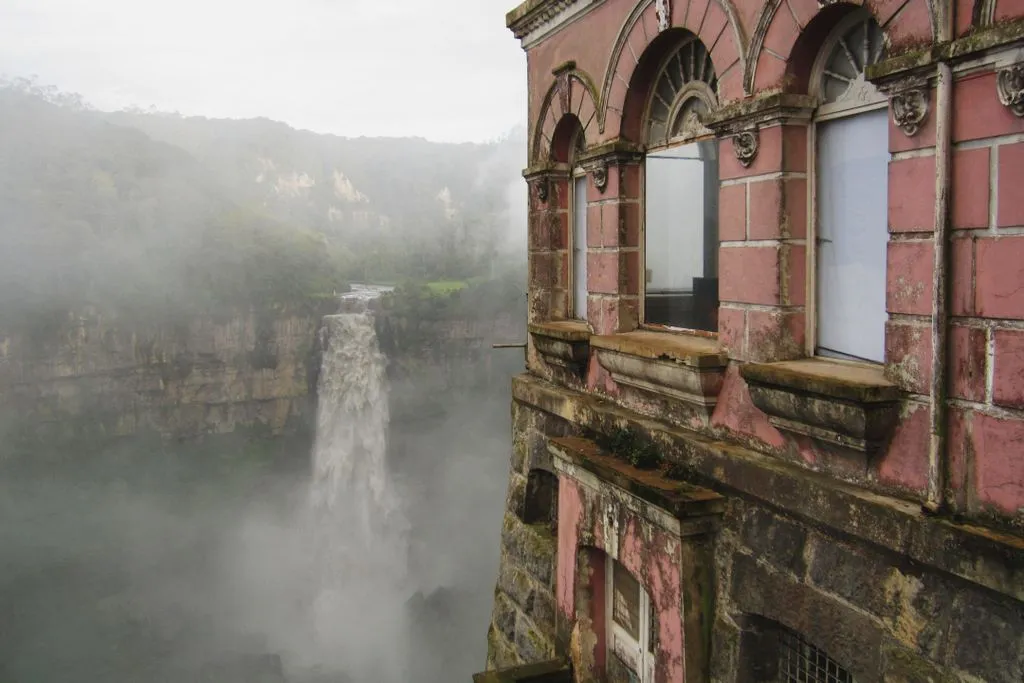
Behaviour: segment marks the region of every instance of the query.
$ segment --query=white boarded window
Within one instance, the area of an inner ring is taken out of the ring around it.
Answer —
[[[587,320],[587,224],[587,175],[577,175],[573,180],[572,242],[573,310],[574,317],[581,320]]]
[[[877,24],[866,11],[860,10],[846,17],[830,35],[816,65],[816,82],[821,103],[815,116],[815,260],[816,312],[815,353],[823,356],[875,362],[884,362],[886,307],[886,260],[887,230],[888,116],[885,97],[864,78],[865,67],[880,60],[885,52],[884,37]]]
[[[649,596],[638,581],[619,563],[610,556],[606,556],[606,591],[608,667],[613,679],[618,680],[623,677],[615,674],[622,673],[631,681],[638,683],[654,683],[654,656],[653,621]]]

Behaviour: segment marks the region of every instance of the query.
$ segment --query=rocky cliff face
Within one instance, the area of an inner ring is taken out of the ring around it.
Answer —
[[[9,445],[31,447],[40,440],[85,442],[112,437],[151,434],[178,438],[232,432],[240,428],[254,428],[269,436],[297,431],[312,416],[318,363],[316,339],[322,315],[330,310],[238,310],[218,316],[198,316],[179,323],[126,321],[94,308],[27,325],[0,329],[0,431]],[[321,308],[334,308],[331,301]]]

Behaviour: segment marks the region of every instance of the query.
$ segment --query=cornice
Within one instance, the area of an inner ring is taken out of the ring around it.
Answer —
[[[600,4],[605,0],[527,0],[506,15],[506,25],[521,42],[522,48],[527,49],[565,25],[580,15]]]

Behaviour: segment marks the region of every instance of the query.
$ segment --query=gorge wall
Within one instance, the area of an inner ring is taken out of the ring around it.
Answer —
[[[229,433],[246,427],[271,437],[305,430],[313,414],[318,359],[316,339],[323,314],[334,311],[337,303],[329,301],[305,307],[231,311],[216,315],[194,315],[177,322],[125,320],[95,307],[0,329],[0,412],[4,417],[0,428],[8,447],[32,450],[43,444],[73,443],[79,447],[113,438],[149,434],[177,438]]]

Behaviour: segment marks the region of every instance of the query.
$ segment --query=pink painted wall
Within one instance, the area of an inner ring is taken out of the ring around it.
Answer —
[[[656,683],[681,683],[684,679],[684,643],[682,627],[682,590],[679,565],[680,539],[619,506],[618,561],[638,580],[649,595],[657,624],[656,663]],[[609,509],[604,495],[583,486],[572,478],[560,475],[557,575],[558,579],[557,596],[558,609],[570,622],[575,620],[576,611],[575,598],[576,578],[584,574],[578,564],[582,544],[604,552],[611,545],[605,535],[603,511]],[[604,594],[603,573],[594,572],[594,578],[602,583],[594,587],[595,593]],[[603,653],[597,653],[597,660],[603,660]],[[603,627],[603,619],[594,622]]]
[[[1024,200],[1019,188],[1024,180],[1024,121],[997,100],[995,73],[985,70],[956,78],[953,94],[952,230],[949,455],[953,463],[954,502],[960,512],[1015,517],[1024,504],[1024,371]],[[806,261],[808,128],[802,124],[761,128],[759,152],[749,168],[737,163],[731,138],[721,140],[720,240],[720,307],[718,340],[733,361],[772,362],[806,355]],[[886,373],[910,395],[888,448],[860,478],[865,485],[919,501],[925,495],[929,433],[927,406],[931,369],[930,334],[935,217],[935,96],[931,91],[929,113],[914,137],[890,124],[889,219],[886,348]],[[575,63],[571,110],[596,113],[585,137],[589,146],[612,140],[638,142],[637,93],[629,86],[642,80],[643,56],[657,36],[653,1],[630,23],[636,0],[609,0],[528,51],[531,132],[539,140],[550,139],[563,112],[555,68],[571,60]],[[672,25],[695,32],[711,51],[723,104],[784,88],[799,92],[812,55],[804,49],[831,21],[817,0],[789,0],[779,3],[756,0],[672,0]],[[588,320],[595,333],[608,334],[634,329],[638,323],[642,214],[642,164],[612,167],[605,192],[588,186]],[[717,408],[708,423],[688,425],[817,467],[822,459],[811,442],[782,435],[753,404],[735,366],[728,370]],[[565,192],[559,191],[551,207],[532,204],[530,289],[551,291],[548,319],[567,317],[568,282]],[[937,31],[926,1],[864,0],[890,40],[891,56],[934,39]],[[615,397],[618,387],[593,358],[586,378],[589,390]],[[994,7],[997,22],[1024,18],[1024,2],[1001,0]],[[973,2],[953,2],[957,35],[970,30]],[[766,26],[762,50],[749,40],[759,25]],[[554,231],[541,217],[553,211]]]

